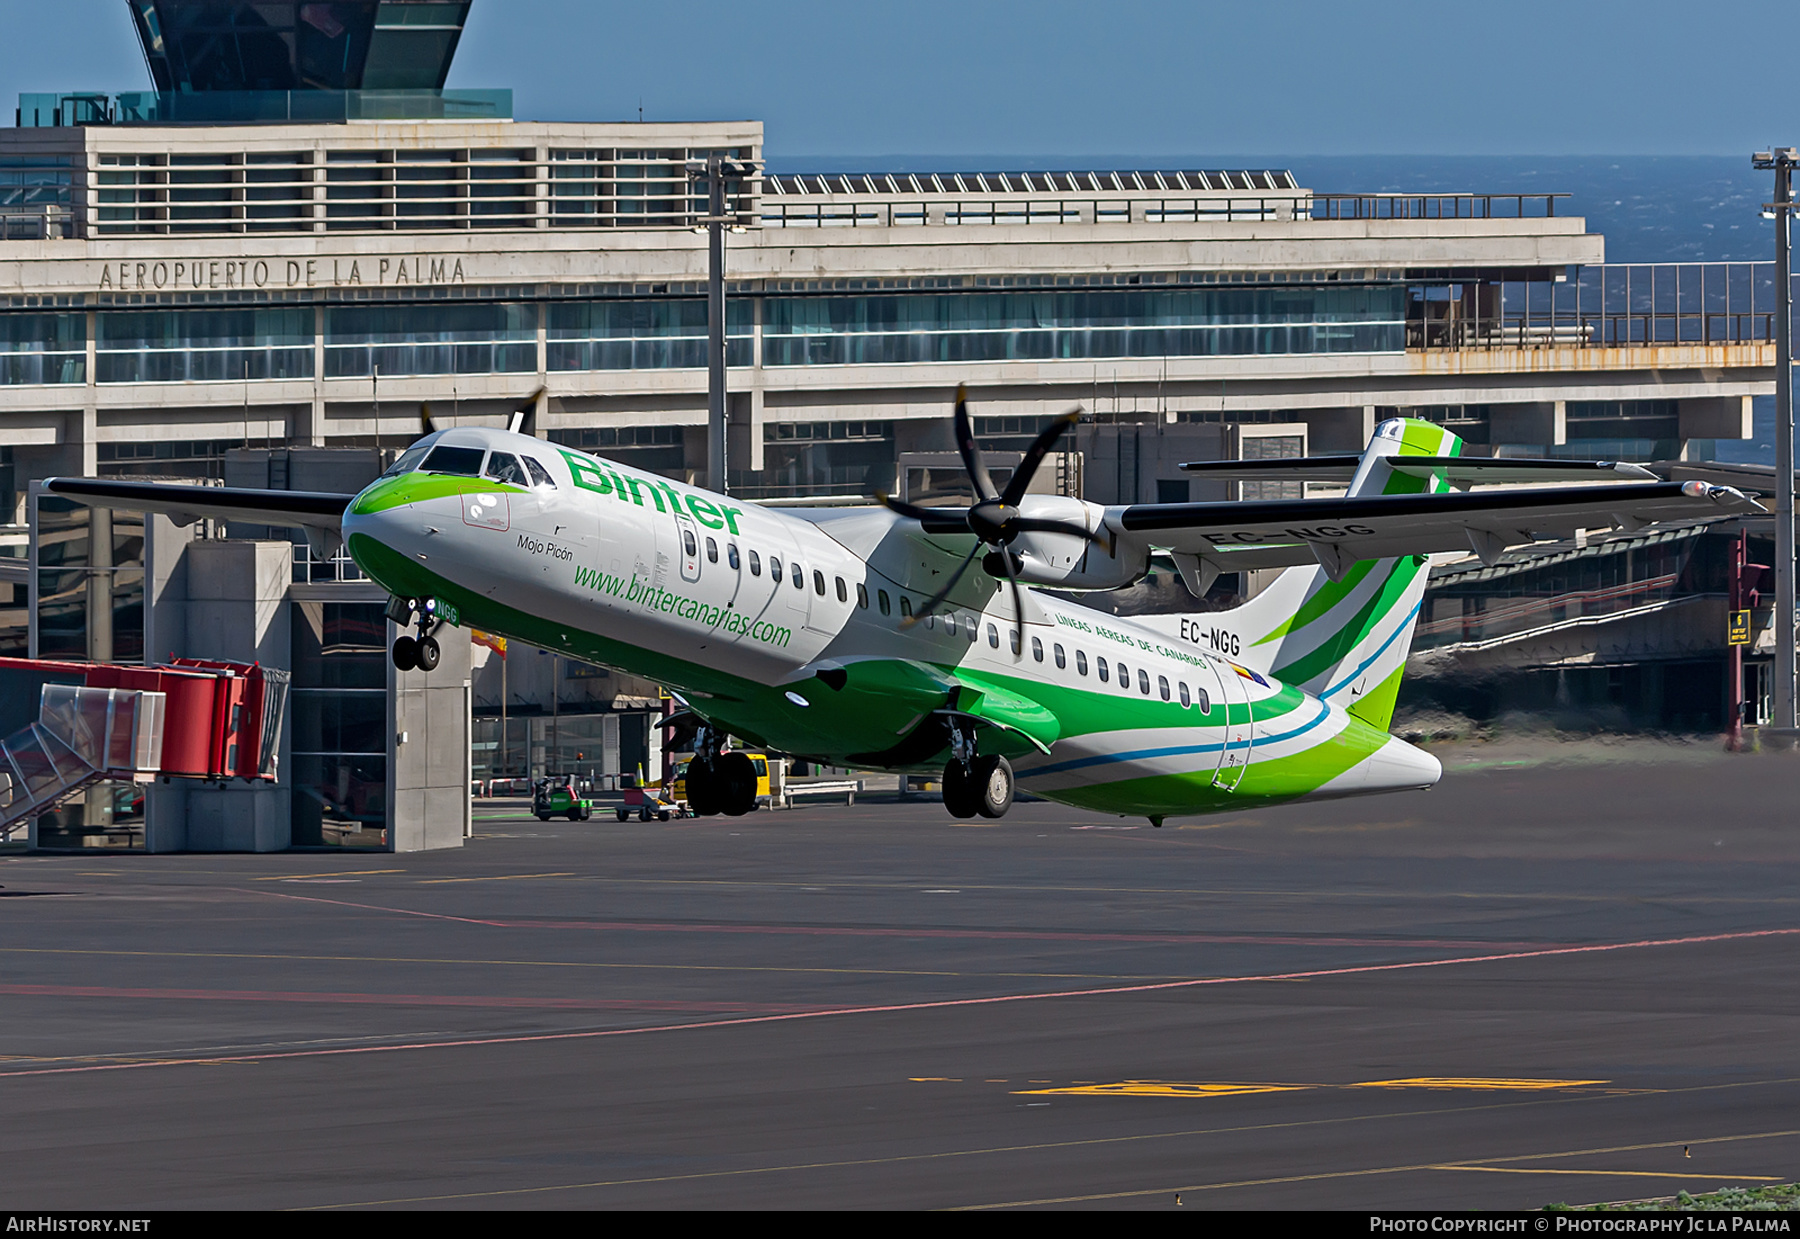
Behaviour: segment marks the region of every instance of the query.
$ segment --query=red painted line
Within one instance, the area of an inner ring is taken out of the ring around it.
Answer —
[[[240,894],[258,895],[303,902],[309,902],[400,915],[478,925],[499,926],[498,922],[441,914],[316,897],[303,896],[273,890],[226,888]]]
[[[577,1010],[611,1010],[809,1012],[817,1008],[793,1003],[752,1003],[724,1000],[716,1002],[644,999],[593,999],[517,996],[389,994],[354,992],[266,991],[6,984],[0,986],[0,995],[36,997],[343,1004],[353,1005],[436,1006],[481,1008]]]
[[[1056,999],[1097,997],[1267,981],[1285,981],[1663,947],[1695,945],[1800,935],[1800,927],[1555,948],[1431,960],[1308,970],[1284,973],[1201,978],[1123,986],[812,1010],[630,1028],[472,1038],[284,1052],[19,1070],[0,1072],[0,1078],[85,1073],[194,1065],[247,1063],[435,1049],[464,1048],[588,1040],[666,1032],[736,1027],[825,1017],[910,1012]]]
[[[238,892],[365,910],[499,928],[564,929],[598,931],[738,934],[792,936],[898,937],[905,938],[1148,943],[1153,944],[1206,944],[1373,947],[1435,949],[1528,948],[1543,944],[1473,940],[1319,937],[1290,937],[1262,935],[1078,933],[1072,932],[849,927],[845,926],[792,926],[703,923],[617,922],[477,919],[266,890]]]
[[[1148,944],[1213,944],[1464,949],[1516,949],[1541,947],[1543,943],[1417,938],[1368,938],[1217,934],[1138,934],[1099,932],[1026,931],[828,926],[796,926],[702,923],[547,921],[506,920],[483,923],[507,927],[636,932],[701,933],[794,936],[891,937],[906,938],[1143,943]]]

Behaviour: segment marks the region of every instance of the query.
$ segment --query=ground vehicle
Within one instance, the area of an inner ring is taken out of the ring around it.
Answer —
[[[571,775],[543,777],[535,783],[533,794],[533,811],[540,821],[548,822],[553,816],[566,815],[572,822],[591,819],[593,802],[579,795]]]
[[[733,756],[742,756],[749,760],[755,772],[755,792],[751,807],[756,808],[771,805],[770,759],[765,753],[737,751]],[[691,759],[677,767],[671,789],[671,796],[674,800],[691,805],[687,789],[687,773],[692,763]]]
[[[625,822],[635,812],[640,821],[647,822],[653,820],[668,821],[674,816],[688,816],[687,811],[671,797],[665,797],[659,785],[646,785],[628,776],[622,784],[623,805],[616,810],[618,821]]]

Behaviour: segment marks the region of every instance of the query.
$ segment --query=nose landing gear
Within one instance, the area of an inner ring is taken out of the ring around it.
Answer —
[[[403,635],[395,641],[392,651],[393,664],[399,671],[421,670],[427,672],[434,671],[441,661],[441,648],[433,635],[444,621],[438,616],[436,599],[421,600],[393,598],[387,609],[387,615],[395,624],[404,627],[417,622],[418,636]]]

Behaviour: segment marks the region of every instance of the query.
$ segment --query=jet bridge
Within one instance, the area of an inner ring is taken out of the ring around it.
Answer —
[[[3,719],[17,728],[0,746],[0,839],[35,817],[56,808],[102,782],[151,782],[158,778],[221,783],[237,779],[253,783],[274,781],[289,684],[288,673],[253,665],[186,659],[155,668],[0,658],[0,696],[16,708],[34,700],[39,704],[35,719]]]

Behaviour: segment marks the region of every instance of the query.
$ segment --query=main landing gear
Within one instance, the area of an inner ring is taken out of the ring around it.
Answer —
[[[944,804],[953,817],[965,820],[981,817],[996,819],[1003,817],[1011,806],[1014,798],[1015,780],[1010,763],[1001,755],[977,755],[973,734],[957,723],[951,723],[952,758],[946,765],[942,783]]]
[[[688,808],[697,816],[723,815],[736,817],[748,814],[756,808],[758,779],[755,767],[749,756],[742,753],[721,753],[723,737],[710,725],[701,725],[695,737],[695,755],[687,769],[685,779]]]
[[[403,635],[395,641],[392,651],[394,666],[401,671],[419,670],[430,672],[436,669],[441,659],[441,649],[433,635],[443,622],[438,616],[435,599],[420,600],[393,598],[387,609],[387,617],[402,628],[417,623],[418,636]]]

